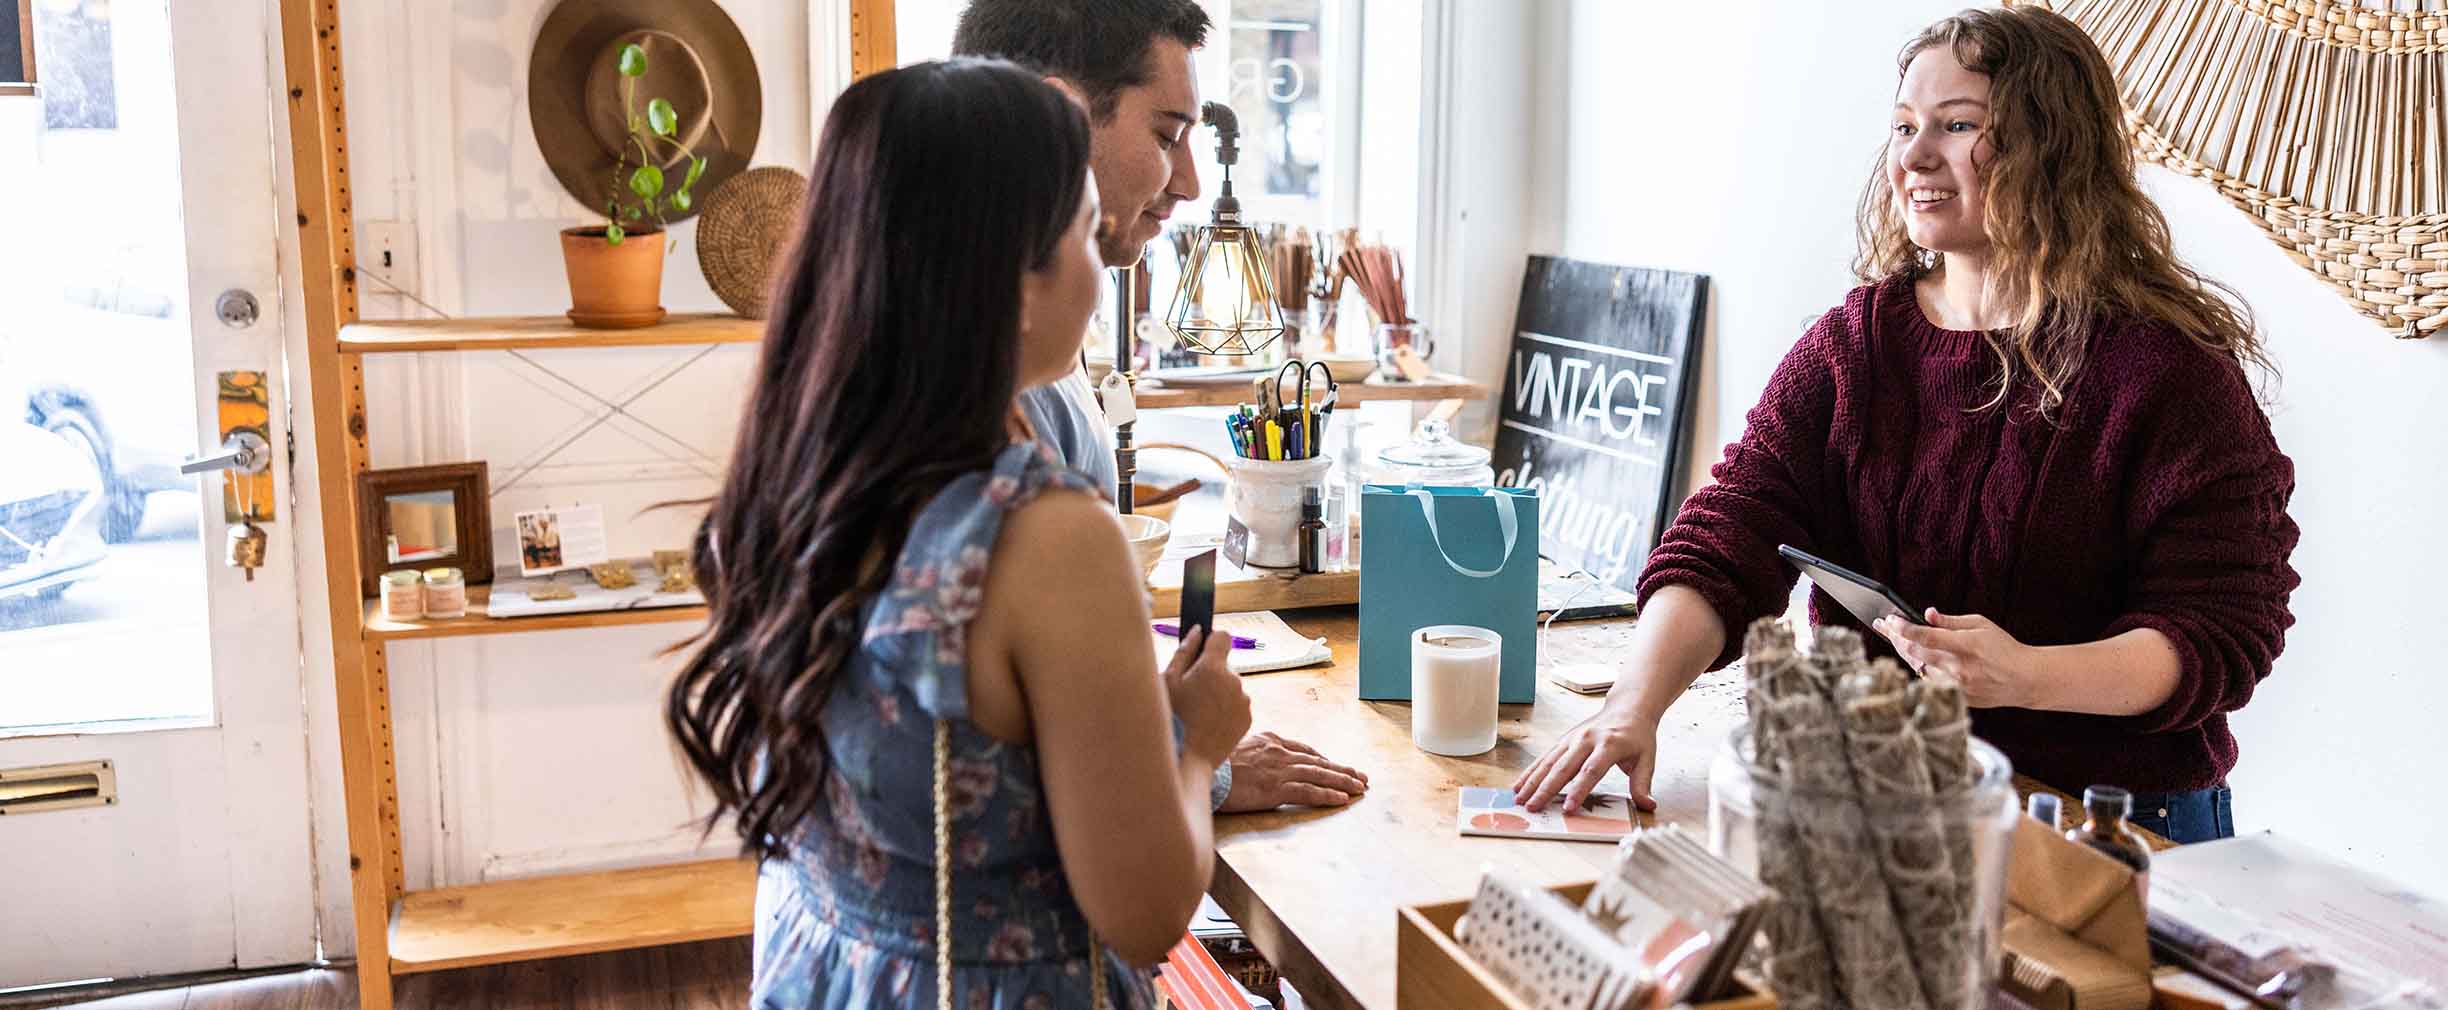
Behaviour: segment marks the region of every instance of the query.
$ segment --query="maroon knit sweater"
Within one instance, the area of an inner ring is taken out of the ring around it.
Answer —
[[[2029,646],[2096,642],[2139,627],[2160,630],[2182,658],[2179,685],[2165,705],[2139,716],[2112,717],[2006,708],[1974,711],[1974,732],[2008,754],[2017,771],[2070,791],[2101,783],[2156,793],[2218,785],[2239,754],[2224,714],[2242,708],[2281,650],[2297,575],[2287,562],[2299,531],[2286,512],[2294,478],[2240,367],[2162,325],[2125,318],[2098,324],[2054,424],[2034,417],[2028,374],[2007,406],[1972,412],[1991,395],[1998,364],[1982,333],[1940,329],[1925,317],[1907,281],[1861,286],[1812,326],[1782,363],[1707,487],[1692,494],[1650,558],[1639,588],[1642,602],[1667,584],[1692,586],[1719,612],[1730,640],[1715,666],[1732,661],[1751,620],[1782,612],[1797,575],[1775,552],[1785,542],[1885,582],[1914,605],[1988,617]],[[1810,608],[1815,622],[1860,626],[1835,600],[1814,589]],[[1882,635],[1864,634],[1874,654],[1892,654]]]

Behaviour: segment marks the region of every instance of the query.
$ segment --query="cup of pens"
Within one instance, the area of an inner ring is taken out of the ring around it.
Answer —
[[[1338,386],[1322,365],[1289,362],[1272,375],[1253,383],[1254,403],[1243,403],[1225,422],[1235,456],[1227,465],[1232,480],[1226,500],[1231,517],[1248,530],[1247,562],[1255,567],[1286,568],[1298,566],[1303,489],[1320,487],[1333,460],[1322,450],[1338,396]]]
[[[1247,563],[1255,567],[1292,568],[1299,564],[1298,543],[1303,488],[1321,487],[1332,460],[1321,456],[1308,459],[1279,461],[1237,458],[1227,461],[1232,476],[1226,499],[1231,516],[1248,529]]]

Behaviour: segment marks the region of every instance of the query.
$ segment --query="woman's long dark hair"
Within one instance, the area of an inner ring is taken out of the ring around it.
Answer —
[[[728,473],[694,542],[693,561],[712,616],[667,698],[666,719],[690,765],[709,783],[717,803],[708,827],[731,813],[747,850],[764,856],[820,810],[830,763],[819,716],[861,640],[861,606],[883,587],[918,510],[954,476],[986,467],[1012,438],[1008,424],[1016,390],[1023,272],[1047,266],[1079,210],[1089,158],[1088,124],[1076,104],[1036,76],[997,60],[954,60],[885,71],[852,84],[835,102],[823,132],[796,240],[777,280],[753,390],[740,424]]]

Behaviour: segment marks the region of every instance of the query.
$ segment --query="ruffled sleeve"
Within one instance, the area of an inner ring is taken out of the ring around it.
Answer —
[[[1041,443],[1015,443],[999,453],[991,470],[960,475],[937,493],[915,520],[886,589],[867,605],[863,645],[874,661],[858,665],[881,691],[906,686],[932,718],[965,719],[970,711],[966,680],[966,631],[982,605],[988,563],[1005,517],[1051,486],[1098,493],[1087,478],[1062,466]]]

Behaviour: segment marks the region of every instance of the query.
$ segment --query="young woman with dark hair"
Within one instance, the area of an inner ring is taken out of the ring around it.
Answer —
[[[2114,78],[2098,49],[2071,21],[2040,9],[1973,9],[1933,25],[1904,48],[1888,144],[1860,205],[1859,287],[1804,335],[1777,370],[1709,486],[1689,497],[1644,570],[1636,645],[1604,708],[1521,775],[1514,788],[1535,809],[1561,795],[1576,806],[1609,767],[1622,767],[1646,806],[1661,715],[1700,673],[1732,661],[1750,621],[1782,612],[1795,577],[1775,549],[1789,543],[1876,578],[1930,608],[1926,627],[1887,619],[1872,637],[1927,675],[1959,682],[1974,709],[1974,731],[2006,752],[2019,771],[2066,790],[2110,784],[2136,792],[2137,822],[2181,842],[2233,834],[2225,777],[2238,755],[2225,715],[2244,705],[2283,647],[2298,530],[2285,511],[2294,477],[2248,382],[2247,366],[2267,365],[2248,315],[2225,290],[2177,261],[2164,217],[2137,185]],[[1852,625],[1843,609],[1815,591],[1813,620]]]
[[[760,865],[752,1004],[757,1007],[936,1007],[944,965],[954,1006],[1150,1006],[1146,977],[1124,965],[1154,963],[1183,933],[1211,873],[1210,776],[1247,729],[1249,709],[1222,642],[1187,643],[1170,671],[1153,668],[1140,575],[1100,489],[1052,461],[1015,410],[1015,394],[1068,371],[1098,293],[1100,216],[1089,170],[1089,128],[1077,103],[1033,74],[996,61],[963,60],[890,70],[858,81],[833,104],[727,476],[694,548],[712,617],[670,694],[667,717],[683,751]]]

